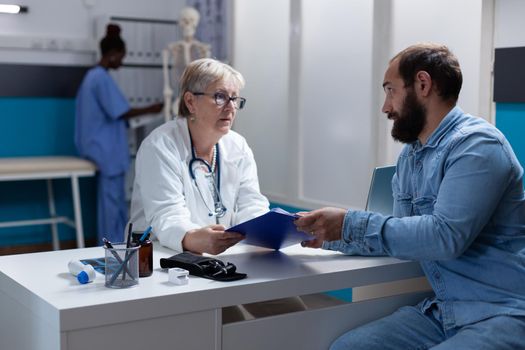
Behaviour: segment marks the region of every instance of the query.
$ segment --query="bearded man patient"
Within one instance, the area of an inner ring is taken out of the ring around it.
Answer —
[[[371,212],[326,207],[306,214],[295,222],[299,229],[314,234],[315,240],[302,243],[305,247],[329,249],[355,255],[385,255],[419,262],[435,294],[416,305],[403,307],[391,315],[345,333],[332,344],[333,349],[525,349],[525,216],[525,194],[523,188],[523,171],[509,143],[501,132],[483,119],[469,115],[456,105],[462,83],[462,75],[458,60],[446,46],[429,43],[410,46],[392,58],[384,76],[385,99],[382,110],[393,122],[392,137],[405,145],[398,159],[392,185],[394,198],[393,217]]]

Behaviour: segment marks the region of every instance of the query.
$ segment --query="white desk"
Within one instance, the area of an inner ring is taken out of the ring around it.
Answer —
[[[53,247],[54,251],[59,249],[59,243],[57,227],[57,223],[63,223],[75,228],[76,232],[77,247],[84,248],[84,240],[78,179],[79,177],[88,176],[94,176],[96,169],[94,164],[84,159],[73,157],[21,157],[19,158],[0,158],[0,181],[43,180],[47,180],[48,203],[50,215],[50,218],[27,220],[9,221],[0,223],[0,228],[33,225],[51,225]],[[52,180],[60,178],[70,178],[71,180],[74,210],[74,219],[72,220],[66,217],[60,217],[56,216]]]
[[[99,247],[7,256],[0,257],[0,348],[23,350],[141,349],[315,349],[326,348],[330,341],[349,327],[364,323],[389,313],[399,306],[421,300],[421,295],[404,295],[341,305],[323,309],[311,310],[222,325],[221,307],[397,280],[421,276],[422,272],[417,263],[388,258],[349,257],[333,252],[303,248],[297,245],[275,252],[238,244],[220,256],[221,260],[235,263],[239,271],[248,273],[248,278],[233,282],[219,282],[190,276],[189,285],[179,286],[168,283],[167,272],[160,269],[159,258],[174,255],[173,251],[155,245],[154,252],[154,272],[151,277],[141,278],[138,286],[130,289],[109,289],[104,286],[104,276],[99,274],[93,283],[81,286],[67,271],[67,263],[72,259],[103,257],[103,248]]]

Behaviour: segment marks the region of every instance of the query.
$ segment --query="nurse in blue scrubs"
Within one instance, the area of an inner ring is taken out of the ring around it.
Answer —
[[[76,103],[75,144],[80,155],[96,163],[98,169],[97,214],[98,244],[102,243],[102,237],[106,237],[112,242],[123,242],[125,227],[128,218],[128,210],[125,195],[125,175],[130,165],[130,158],[127,134],[127,120],[144,114],[159,113],[162,109],[162,104],[154,104],[140,108],[131,108],[126,98],[110,75],[109,70],[119,68],[126,53],[125,43],[120,36],[120,27],[114,24],[108,24],[105,36],[100,42],[101,58],[97,65],[89,70],[84,78],[77,94]]]

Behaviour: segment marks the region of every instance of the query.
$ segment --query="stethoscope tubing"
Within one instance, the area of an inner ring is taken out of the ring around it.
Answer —
[[[188,165],[190,176],[195,183],[196,186],[203,201],[209,212],[209,216],[223,217],[227,209],[224,205],[222,201],[222,197],[220,193],[220,150],[218,144],[214,145],[216,152],[216,157],[217,181],[212,178],[213,185],[217,194],[218,199],[221,206],[221,212],[219,213],[215,210],[210,210],[200,189],[197,183],[195,175],[193,168],[194,163],[203,163],[211,174],[212,170],[211,165],[205,160],[201,158],[196,156],[192,138],[190,132],[190,146],[192,154],[192,157]]]

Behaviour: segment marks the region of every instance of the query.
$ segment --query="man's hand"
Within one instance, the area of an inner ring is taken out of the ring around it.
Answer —
[[[211,225],[201,228],[188,231],[185,235],[182,241],[183,249],[196,253],[208,253],[214,255],[220,254],[230,247],[241,241],[245,237],[241,234],[232,232],[225,232],[225,227],[222,225]]]
[[[298,213],[301,217],[295,220],[298,230],[312,234],[315,239],[302,242],[302,245],[306,247],[319,248],[322,246],[323,241],[332,241],[341,239],[343,222],[347,211],[345,209],[326,207],[306,213]]]

